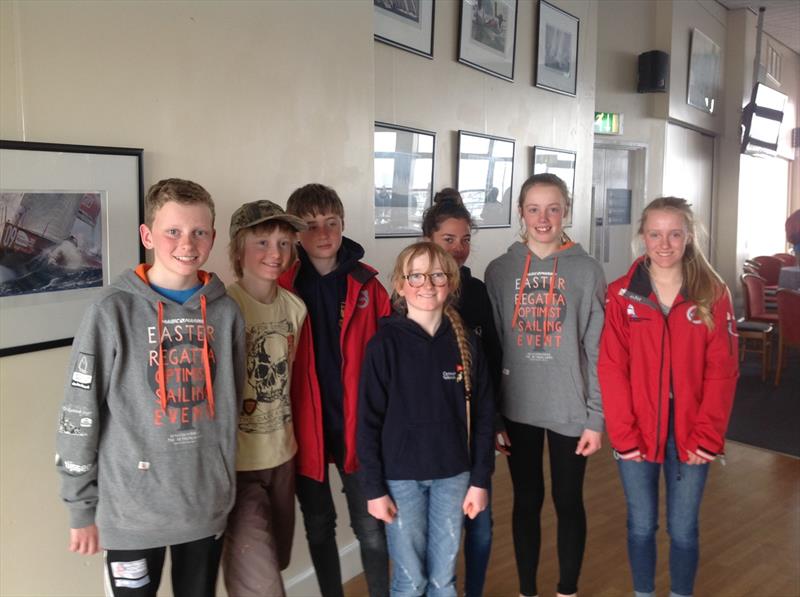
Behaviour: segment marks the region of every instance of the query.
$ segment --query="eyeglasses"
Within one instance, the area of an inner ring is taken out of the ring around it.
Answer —
[[[422,287],[425,283],[426,278],[430,280],[432,285],[438,287],[442,287],[448,284],[449,274],[442,272],[435,272],[431,273],[413,273],[403,276],[403,277],[411,287],[416,288]]]

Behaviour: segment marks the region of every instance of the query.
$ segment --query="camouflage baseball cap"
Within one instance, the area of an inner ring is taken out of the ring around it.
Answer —
[[[298,231],[305,230],[307,227],[305,223],[301,218],[288,214],[278,205],[268,200],[259,200],[252,202],[243,204],[234,213],[231,218],[230,229],[229,233],[231,240],[241,230],[247,228],[269,221],[275,220],[284,222],[288,224]]]

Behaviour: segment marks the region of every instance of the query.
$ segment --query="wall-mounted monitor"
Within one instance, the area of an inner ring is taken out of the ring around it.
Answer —
[[[759,82],[754,87],[750,103],[744,108],[742,122],[744,128],[742,141],[741,152],[752,155],[773,155],[777,149],[781,125],[785,106],[787,99],[786,95]]]

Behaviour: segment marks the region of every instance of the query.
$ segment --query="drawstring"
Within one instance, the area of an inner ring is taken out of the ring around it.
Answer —
[[[515,300],[514,311],[511,328],[514,332],[519,316],[519,308],[527,279],[531,260],[531,252],[528,251],[524,267],[522,278],[520,280],[520,287]]]
[[[214,418],[215,414],[215,404],[213,387],[210,364],[208,341],[208,330],[206,312],[206,295],[200,297],[204,333],[203,352],[203,361],[205,376],[205,382],[207,394],[207,408],[210,418]]]
[[[551,273],[549,287],[544,309],[544,318],[543,325],[545,346],[548,336],[548,329],[547,322],[549,313],[552,308],[552,304],[554,301],[554,281],[557,270],[558,257],[555,257],[553,269]]]
[[[157,315],[157,326],[159,346],[159,352],[157,378],[160,394],[160,404],[163,412],[166,416],[167,410],[167,388],[165,378],[165,372],[164,365],[165,357],[163,345],[163,304],[160,300],[157,305],[158,314]]]
[[[210,363],[210,353],[208,341],[209,334],[207,322],[207,306],[206,295],[200,297],[203,328],[203,353],[202,353],[207,403],[207,411],[211,419],[215,417],[215,403]],[[157,327],[159,340],[157,381],[160,393],[160,404],[163,412],[167,414],[167,388],[165,370],[165,356],[163,344],[163,314],[164,304],[159,300],[158,305]]]
[[[531,254],[530,249],[527,254],[522,277],[520,280],[520,286],[515,299],[514,311],[511,328],[514,332],[519,318],[519,310],[529,271],[531,260]],[[557,269],[558,257],[554,257],[554,265],[550,277],[550,282],[544,309],[544,318],[543,322],[544,338],[546,340],[548,336],[547,319],[554,301],[554,285]]]

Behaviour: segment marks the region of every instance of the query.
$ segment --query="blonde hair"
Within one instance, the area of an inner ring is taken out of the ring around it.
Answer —
[[[712,331],[714,327],[712,309],[713,303],[728,290],[722,279],[709,263],[697,241],[698,228],[691,207],[685,199],[674,197],[661,197],[652,201],[644,208],[639,224],[638,234],[643,236],[645,223],[649,212],[657,210],[682,214],[688,233],[687,242],[682,259],[682,267],[683,285],[686,290],[686,298],[697,305],[698,318]],[[649,259],[645,259],[645,265],[649,266]]]
[[[148,191],[144,201],[144,222],[148,228],[152,228],[156,212],[168,202],[173,201],[183,205],[205,205],[210,211],[213,225],[215,218],[215,209],[212,197],[202,186],[192,181],[175,178],[161,180],[151,186]]]
[[[448,279],[448,286],[450,291],[445,303],[443,312],[450,322],[454,331],[463,369],[463,378],[468,404],[467,410],[468,424],[468,430],[470,411],[469,406],[472,390],[471,374],[472,370],[472,355],[466,330],[462,319],[451,302],[457,297],[460,289],[460,276],[459,267],[451,255],[433,242],[424,241],[412,244],[401,251],[396,260],[391,279],[393,289],[392,296],[392,303],[395,310],[402,314],[407,314],[407,306],[405,298],[401,296],[398,291],[403,285],[404,277],[411,262],[421,256],[427,256],[431,268],[437,260]]]
[[[241,262],[244,252],[245,241],[248,233],[257,234],[269,234],[277,229],[290,235],[292,239],[290,265],[296,261],[297,257],[296,241],[297,235],[296,229],[288,223],[277,220],[269,220],[250,227],[238,230],[234,236],[229,242],[228,249],[229,262],[237,280],[240,280],[243,276],[243,270]]]

